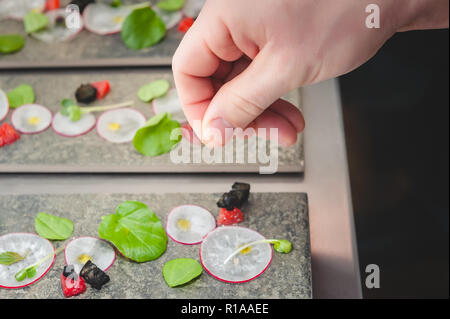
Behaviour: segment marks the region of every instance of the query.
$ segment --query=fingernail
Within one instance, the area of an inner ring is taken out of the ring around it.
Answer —
[[[219,145],[223,145],[232,137],[234,128],[229,122],[222,118],[218,118],[211,121],[205,131],[203,142],[204,144],[209,145],[215,146]]]

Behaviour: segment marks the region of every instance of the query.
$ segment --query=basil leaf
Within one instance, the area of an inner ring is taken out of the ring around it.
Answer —
[[[160,113],[147,121],[146,125],[138,130],[135,135],[133,141],[134,146],[137,151],[146,156],[156,156],[170,152],[175,145],[182,139],[179,121],[171,120],[171,115],[167,113]]]
[[[292,249],[292,243],[287,240],[276,240],[278,241],[274,242],[274,248],[277,252],[282,253],[289,253]]]
[[[0,35],[0,53],[12,53],[21,50],[25,43],[25,38],[20,35],[16,34],[10,34],[8,35]]]
[[[54,216],[40,211],[35,219],[35,228],[37,233],[42,237],[53,240],[64,240],[70,237],[73,231],[74,227],[72,221],[66,218]]]
[[[163,275],[166,282],[170,287],[175,287],[186,283],[201,275],[202,271],[202,267],[198,261],[194,259],[186,258],[179,258],[168,261],[163,268]]]
[[[139,262],[144,262],[156,259],[162,255],[166,249],[167,243],[167,236],[159,218],[143,203],[134,201],[125,201],[118,206],[115,214],[111,214],[103,217],[98,229],[99,237],[108,240],[113,243],[122,254],[132,260]]]
[[[139,89],[137,94],[140,100],[144,102],[149,102],[155,98],[161,97],[162,96],[166,94],[170,87],[170,83],[166,80],[162,79],[158,80],[156,80],[149,83],[143,86]]]
[[[178,10],[182,8],[184,4],[184,0],[163,0],[157,3],[158,8],[168,11],[174,11]]]
[[[25,28],[26,33],[31,33],[39,31],[47,27],[49,21],[46,15],[40,13],[32,12],[33,11],[30,12],[24,16],[24,20],[23,20]]]
[[[7,95],[9,102],[11,108],[16,108],[22,105],[27,104],[34,103],[35,99],[35,97],[33,89],[30,85],[26,84],[23,84],[11,90],[7,93]]]
[[[0,264],[6,265],[10,265],[20,261],[24,259],[25,257],[17,253],[9,251],[5,252],[0,254]]]
[[[145,7],[143,8],[135,9],[132,13],[128,15],[123,24],[121,34],[122,39],[126,46],[134,50],[137,50],[149,47],[157,43],[165,36],[166,30],[165,24],[153,10],[149,7]]]

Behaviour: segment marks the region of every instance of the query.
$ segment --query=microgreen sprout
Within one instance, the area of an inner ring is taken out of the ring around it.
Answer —
[[[289,253],[292,249],[292,245],[290,241],[286,240],[271,239],[268,239],[264,240],[260,240],[249,243],[242,246],[241,246],[231,254],[225,259],[224,264],[225,264],[230,260],[236,255],[247,248],[255,245],[262,244],[266,243],[273,244],[276,251],[280,253]]]
[[[73,100],[69,99],[63,99],[61,103],[62,107],[60,111],[62,115],[69,117],[71,121],[75,122],[80,120],[82,115],[87,113],[96,112],[101,112],[112,109],[131,106],[135,102],[129,101],[117,104],[105,106],[79,107]]]

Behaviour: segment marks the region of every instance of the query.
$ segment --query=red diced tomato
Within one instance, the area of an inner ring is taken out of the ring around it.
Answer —
[[[187,17],[182,20],[181,21],[178,26],[178,30],[181,32],[187,32],[189,28],[193,25],[194,21],[194,19],[190,17]]]
[[[241,210],[236,207],[234,209],[230,211],[225,208],[221,208],[218,219],[217,224],[220,225],[230,225],[242,222],[244,220],[244,216]]]
[[[110,89],[110,85],[109,81],[105,80],[105,81],[94,82],[90,84],[97,89],[97,99],[101,99],[108,93]]]
[[[78,280],[75,280],[69,277],[65,277],[62,273],[61,275],[61,282],[63,293],[66,298],[78,295],[82,293],[86,290],[86,285],[84,280],[79,275],[77,279]]]
[[[15,130],[12,126],[7,123],[4,123],[4,124],[0,126],[0,147],[11,144],[20,139],[20,136]]]
[[[61,8],[60,7],[60,1],[58,0],[47,0],[45,6],[45,11],[49,11],[53,10]]]

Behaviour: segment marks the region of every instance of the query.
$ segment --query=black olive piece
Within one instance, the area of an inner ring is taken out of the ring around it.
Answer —
[[[235,208],[233,207],[241,208],[242,205],[247,201],[248,197],[248,193],[247,192],[232,190],[230,192],[226,193],[223,194],[217,203],[217,206],[221,208],[225,208],[228,210],[232,210]]]
[[[100,290],[104,284],[108,283],[110,281],[110,277],[93,263],[90,260],[86,262],[86,263],[83,267],[80,272],[80,276],[89,284],[94,288],[98,290]]]
[[[66,265],[63,270],[63,275],[64,277],[73,279],[75,282],[78,278],[78,275],[76,274],[75,269],[73,265]]]
[[[89,84],[83,84],[76,90],[75,94],[76,100],[79,102],[87,104],[92,102],[96,100],[97,94],[97,89],[91,85]]]
[[[80,13],[84,13],[83,12],[85,8],[88,4],[93,3],[96,1],[94,0],[73,0],[69,3],[72,4],[78,5]]]
[[[246,183],[236,182],[232,185],[232,189],[234,190],[241,191],[245,191],[250,192],[250,184]]]

